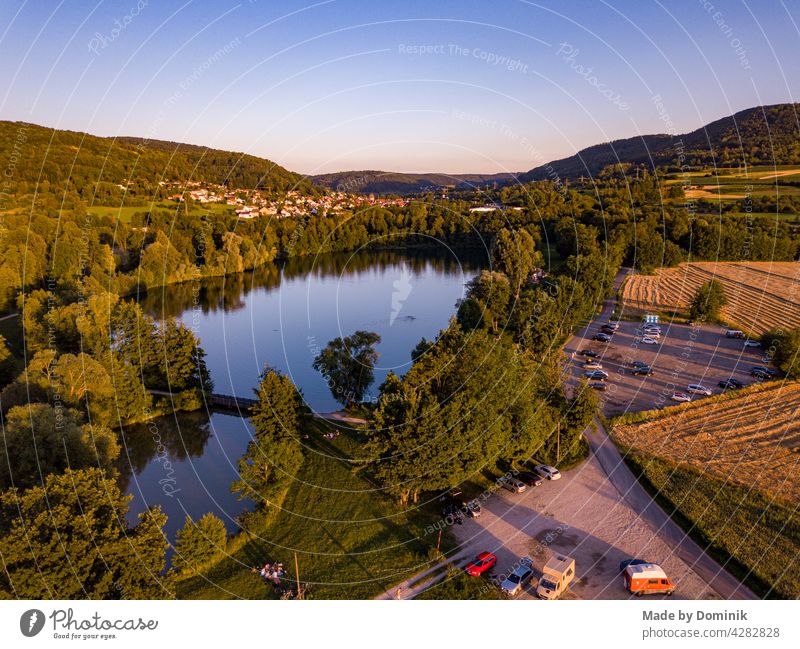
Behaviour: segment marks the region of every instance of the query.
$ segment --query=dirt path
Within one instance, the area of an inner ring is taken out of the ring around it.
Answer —
[[[767,175],[759,176],[758,179],[761,180],[771,179],[780,177],[793,175],[800,174],[800,169],[793,169],[789,170],[784,170],[772,173]]]
[[[314,413],[314,417],[331,421],[336,423],[356,425],[363,425],[367,423],[365,419],[351,416],[344,411],[334,411],[336,412],[322,413]]]

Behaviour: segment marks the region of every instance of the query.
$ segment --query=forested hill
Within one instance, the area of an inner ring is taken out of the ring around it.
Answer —
[[[686,164],[696,167],[723,166],[737,166],[744,161],[749,165],[800,164],[800,104],[778,104],[747,109],[710,123],[690,133],[674,136],[663,134],[639,136],[591,146],[574,155],[533,169],[520,177],[522,181],[552,178],[572,178],[597,174],[605,167],[619,162],[668,167],[680,166],[677,158],[682,145]]]
[[[366,194],[416,194],[443,188],[466,188],[476,185],[483,185],[495,182],[503,183],[513,178],[514,174],[508,173],[486,174],[458,174],[452,175],[441,173],[406,173],[369,170],[330,173],[311,177],[314,182],[321,186],[338,191]]]
[[[243,154],[178,143],[129,137],[113,138],[99,137],[77,132],[53,129],[20,122],[0,121],[0,167],[10,171],[4,179],[11,185],[5,187],[6,193],[29,194],[36,188],[39,193],[73,191],[89,204],[101,202],[107,198],[119,198],[119,192],[130,183],[132,195],[153,197],[161,182],[213,182],[239,188],[259,188],[271,191],[284,191],[295,188],[305,192],[314,191],[309,180],[268,160]]]

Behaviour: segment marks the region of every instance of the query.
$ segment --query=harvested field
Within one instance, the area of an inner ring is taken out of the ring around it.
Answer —
[[[685,197],[693,199],[700,198],[723,199],[740,199],[745,198],[745,194],[740,194],[726,193],[722,192],[719,184],[713,185],[709,184],[701,188],[689,189],[685,190]]]
[[[630,275],[622,288],[622,299],[625,313],[632,314],[649,312],[685,314],[698,288],[704,283],[712,279],[720,281],[724,285],[729,304],[722,309],[722,316],[725,321],[753,334],[760,334],[779,325],[783,327],[800,327],[800,262],[694,262],[681,264],[677,267],[658,270],[655,275]]]
[[[700,401],[675,408],[642,423],[617,426],[614,430],[614,437],[619,443],[697,470],[712,477],[758,490],[782,502],[796,506],[800,499],[800,383],[769,382],[719,398]]]

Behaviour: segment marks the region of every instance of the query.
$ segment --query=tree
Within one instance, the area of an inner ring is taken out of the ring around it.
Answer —
[[[211,381],[205,365],[205,354],[193,332],[182,323],[171,319],[162,323],[158,328],[154,338],[157,363],[146,370],[145,380],[148,387],[158,388],[175,392],[192,389],[211,392]]]
[[[472,329],[487,325],[496,335],[500,330],[501,324],[507,322],[509,302],[511,295],[511,287],[508,277],[502,273],[483,270],[481,274],[471,280],[467,286],[467,298],[460,304],[458,316],[459,322],[465,329]]]
[[[162,529],[167,517],[157,507],[139,515],[140,523],[131,529],[125,524],[129,498],[122,494],[115,478],[98,469],[68,470],[64,474],[48,476],[43,487],[36,486],[24,491],[13,489],[0,493],[0,554],[3,558],[3,568],[0,572],[0,597],[30,599],[161,599],[175,597],[172,573],[165,574],[167,543]]]
[[[534,239],[527,230],[521,229],[510,231],[504,227],[498,234],[494,251],[494,268],[508,277],[515,298],[519,298],[520,291],[536,267],[542,264],[542,255],[537,251]]]
[[[332,340],[316,357],[313,363],[314,369],[320,372],[327,381],[333,397],[346,407],[354,403],[361,402],[367,390],[374,380],[374,368],[379,356],[374,347],[381,339],[377,333],[357,330],[352,336]]]
[[[279,503],[301,466],[303,461],[300,427],[300,418],[304,410],[302,398],[291,380],[277,371],[267,368],[263,374],[257,392],[257,402],[253,407],[251,420],[255,428],[253,440],[248,444],[246,452],[239,461],[239,479],[233,483],[232,490],[237,493],[240,499],[252,499],[267,507]]]
[[[403,379],[390,373],[381,388],[380,397],[371,422],[368,442],[365,447],[366,459],[374,474],[388,492],[404,503],[416,501],[420,492],[442,490],[458,485],[488,465],[532,453],[541,444],[549,427],[549,411],[543,409],[533,379],[535,370],[510,345],[496,341],[484,329],[466,333],[455,321],[424,354],[418,358]]]
[[[222,554],[226,549],[227,533],[223,521],[209,511],[195,523],[190,516],[186,516],[184,527],[178,532],[172,564],[176,571],[180,572],[185,571],[198,570],[205,564]]]
[[[27,488],[41,483],[48,474],[63,472],[68,467],[76,469],[92,467],[110,468],[119,455],[120,449],[115,433],[105,426],[88,424],[80,425],[79,419],[70,411],[61,406],[57,408],[43,403],[32,403],[27,406],[15,406],[9,410],[5,420],[4,444],[0,446],[0,490],[13,486]]]
[[[0,335],[0,385],[5,385],[9,380],[13,378],[14,368],[14,361],[6,340],[4,336]]]
[[[721,309],[728,303],[723,284],[713,279],[700,286],[695,295],[690,306],[689,315],[693,320],[700,322],[716,322],[719,318]]]
[[[771,357],[775,365],[790,379],[800,379],[800,327],[788,330],[778,329],[769,331],[762,335],[761,340],[762,346]]]

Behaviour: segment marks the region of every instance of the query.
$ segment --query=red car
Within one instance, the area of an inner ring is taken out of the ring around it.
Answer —
[[[497,560],[496,556],[494,554],[487,552],[479,553],[476,558],[466,566],[466,572],[471,576],[479,576],[490,569],[496,564]]]

